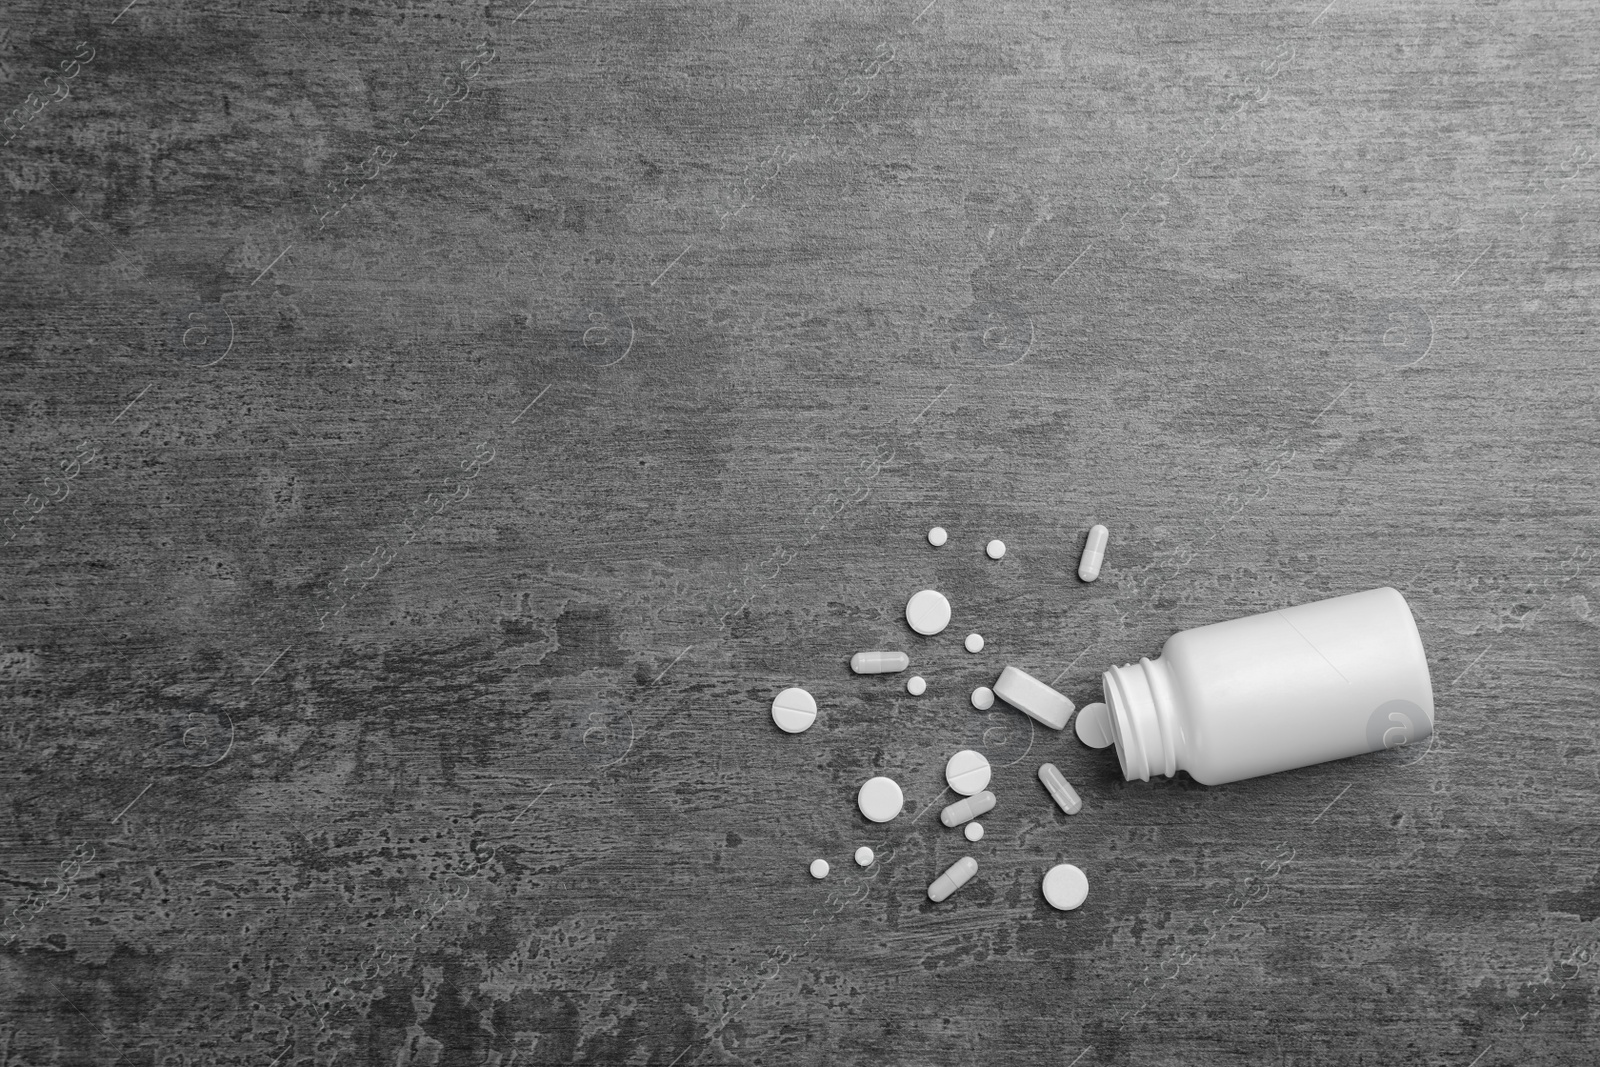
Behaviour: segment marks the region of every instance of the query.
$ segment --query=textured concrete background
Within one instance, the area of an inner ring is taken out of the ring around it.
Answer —
[[[3,772],[0,1067],[16,1064],[1443,1064],[1592,1064],[1600,1037],[1600,561],[1596,557],[1600,11],[1591,4],[970,2],[337,4],[11,2],[0,31],[3,126]],[[1011,661],[1088,702],[1105,667],[1152,654],[1177,629],[1389,583],[1407,592],[1421,624],[1438,696],[1436,743],[1212,789],[1179,779],[1123,784],[1110,757],[964,700]],[[936,824],[944,758],[964,744],[989,752],[1001,801],[975,847]],[[851,651],[907,647],[930,694],[848,674]],[[946,635],[915,642],[900,617],[909,592],[939,586],[958,609]],[[903,783],[910,811],[887,827],[863,824],[852,796],[876,772]],[[769,700],[797,683],[824,705],[817,729],[791,738],[772,729]],[[1087,906],[1056,914],[1037,891],[1044,869],[1070,859],[1090,875]],[[1098,520],[1113,531],[1105,575],[1091,587],[1073,577],[1084,531]],[[1085,812],[1059,816],[1033,778],[1050,758],[1081,788]],[[923,896],[936,872],[970,851],[980,875],[941,907]],[[883,858],[864,872],[848,856],[865,841]]]

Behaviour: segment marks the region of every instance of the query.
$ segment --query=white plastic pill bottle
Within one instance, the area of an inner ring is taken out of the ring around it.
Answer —
[[[1413,743],[1433,733],[1433,692],[1422,643],[1408,605],[1396,589],[1384,587],[1183,631],[1167,640],[1158,658],[1112,668],[1102,676],[1114,741],[1125,779],[1147,781],[1152,774],[1174,775],[1180,768],[1202,784],[1215,785]]]

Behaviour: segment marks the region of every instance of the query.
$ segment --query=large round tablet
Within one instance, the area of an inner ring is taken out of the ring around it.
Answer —
[[[956,792],[965,796],[971,796],[984,790],[989,784],[991,777],[991,768],[986,758],[980,753],[973,750],[961,750],[951,757],[947,763],[945,771],[947,783]]]
[[[781,730],[791,733],[798,733],[807,730],[815,721],[817,710],[817,703],[809,692],[800,687],[791,687],[780,692],[773,702],[771,712],[774,722]]]
[[[1074,910],[1083,904],[1087,896],[1088,885],[1085,874],[1074,865],[1061,864],[1052,868],[1044,877],[1042,887],[1043,893],[1048,903],[1057,910]]]
[[[928,636],[937,634],[945,629],[951,619],[951,608],[947,599],[936,590],[922,590],[913,595],[908,602],[906,609],[906,618],[908,623],[916,632]]]
[[[1080,741],[1092,748],[1101,749],[1114,744],[1114,736],[1108,706],[1103,703],[1093,703],[1086,706],[1078,712],[1074,724],[1074,729]]]
[[[862,814],[871,821],[880,823],[891,821],[900,814],[904,803],[903,793],[898,784],[888,777],[880,776],[871,779],[862,785],[858,794],[858,806]]]

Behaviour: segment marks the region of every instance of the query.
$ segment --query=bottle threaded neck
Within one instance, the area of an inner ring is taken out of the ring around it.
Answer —
[[[1144,657],[1139,663],[1110,668],[1103,676],[1103,689],[1112,722],[1114,741],[1125,779],[1147,781],[1152,774],[1174,775],[1177,769],[1178,747],[1172,720],[1172,698],[1164,664]]]

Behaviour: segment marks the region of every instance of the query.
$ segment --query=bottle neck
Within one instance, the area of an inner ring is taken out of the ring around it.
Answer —
[[[1166,666],[1159,659],[1142,658],[1139,663],[1110,668],[1103,676],[1104,693],[1112,722],[1116,750],[1126,780],[1148,781],[1152,774],[1174,775],[1181,763],[1182,734],[1177,725],[1177,701]]]

